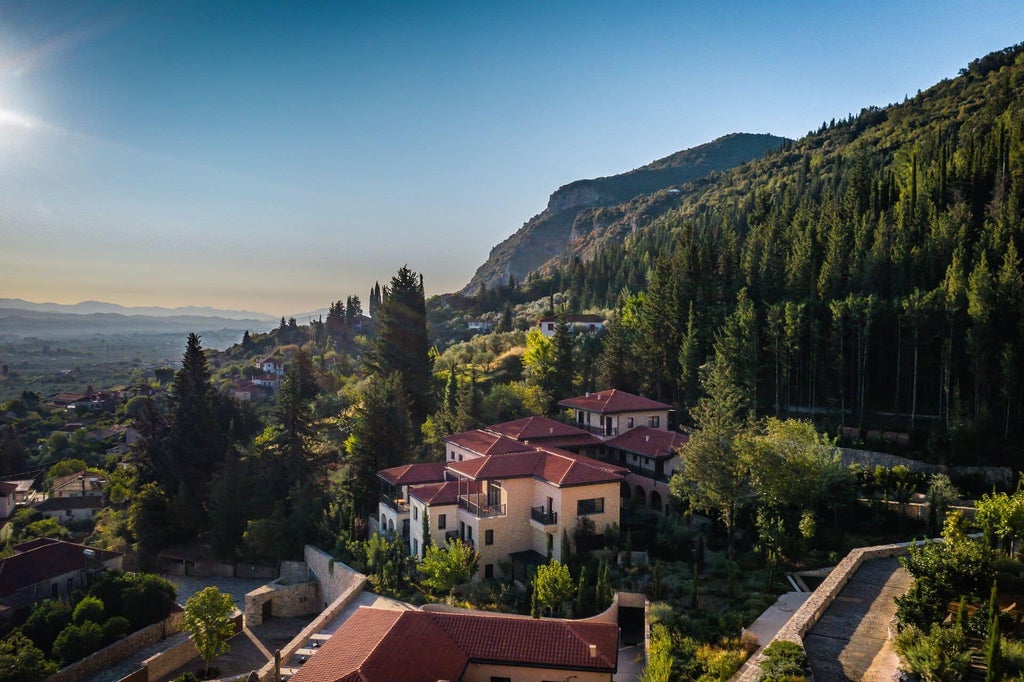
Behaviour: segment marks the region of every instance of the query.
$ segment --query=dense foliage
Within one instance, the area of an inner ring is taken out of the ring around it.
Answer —
[[[630,349],[614,374],[618,386],[672,399],[686,415],[695,394],[696,369],[712,356],[714,344],[729,317],[741,308],[749,317],[751,360],[758,409],[775,415],[816,414],[855,428],[897,427],[921,432],[916,444],[956,459],[965,444],[986,441],[997,452],[1010,450],[1024,427],[1024,327],[1021,252],[1024,245],[1024,51],[1019,45],[975,61],[956,78],[942,82],[901,104],[867,110],[832,123],[762,159],[694,184],[681,194],[679,209],[653,222],[622,245],[608,245],[588,262],[573,262],[549,278],[526,282],[532,292],[566,291],[576,307],[618,307],[610,341]]]

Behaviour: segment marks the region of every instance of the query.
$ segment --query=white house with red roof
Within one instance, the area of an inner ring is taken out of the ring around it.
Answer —
[[[566,409],[569,421],[579,428],[584,429],[603,439],[612,438],[640,426],[647,426],[657,429],[667,428],[668,415],[671,410],[670,405],[639,396],[616,389],[608,389],[560,401],[558,405]]]
[[[593,621],[572,621],[556,619],[537,619],[482,613],[400,610],[360,607],[291,678],[292,682],[435,682],[441,680],[472,682],[566,680],[581,682],[610,682],[618,667],[619,636],[617,624]]]
[[[524,442],[484,429],[455,434],[446,441],[447,460],[443,462],[410,464],[379,471],[382,492],[375,521],[379,530],[400,534],[408,540],[410,553],[421,558],[424,552],[423,516],[429,519],[430,540],[439,547],[454,536],[472,544],[479,553],[482,577],[498,577],[501,564],[511,559],[516,566],[546,562],[548,556],[561,560],[563,533],[571,539],[580,519],[587,518],[599,535],[607,525],[619,522],[620,486],[628,469],[556,447]],[[578,443],[582,433],[562,431]]]
[[[0,560],[0,607],[7,609],[26,608],[37,601],[49,598],[69,598],[73,591],[87,585],[95,574],[104,570],[120,570],[123,557],[120,553],[54,539],[41,538],[15,546],[13,555]]]
[[[605,441],[601,459],[615,463],[629,470],[622,488],[623,504],[639,509],[646,509],[660,513],[666,513],[670,494],[669,479],[680,464],[679,449],[687,444],[690,436],[677,431],[640,426],[627,431],[620,435]]]
[[[573,332],[596,333],[603,330],[605,320],[602,316],[591,314],[568,314],[561,317]],[[554,336],[557,325],[560,319],[560,316],[547,316],[538,320],[537,327],[546,337],[550,337]]]

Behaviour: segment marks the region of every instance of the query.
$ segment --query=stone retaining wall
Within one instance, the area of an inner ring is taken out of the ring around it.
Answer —
[[[142,666],[147,675],[144,679],[148,682],[159,679],[166,676],[173,671],[185,665],[195,658],[199,656],[198,650],[190,637],[181,642],[143,661]],[[234,634],[241,632],[243,622],[241,613],[236,611],[231,620],[234,627]],[[125,682],[122,678],[121,682]]]
[[[46,682],[80,682],[119,663],[138,651],[180,631],[184,616],[182,610],[171,614],[162,621],[137,631],[81,660],[67,666],[48,678]]]
[[[790,618],[771,641],[780,640],[791,641],[803,646],[803,638],[810,631],[864,562],[869,560],[907,555],[912,542],[861,548],[851,551],[830,573],[822,583]],[[733,682],[755,682],[760,674],[760,663],[764,657],[760,650],[745,667],[733,678]],[[763,644],[765,648],[770,641]]]
[[[360,588],[365,581],[365,576],[355,571],[343,563],[335,560],[330,555],[315,547],[307,545],[304,553],[305,563],[313,574],[320,585],[320,597],[324,608],[336,601],[342,594],[346,594],[354,585],[359,584]]]
[[[308,566],[319,579],[322,570],[329,581],[320,581],[321,598],[328,594],[339,593],[322,612],[280,651],[280,660],[283,667],[298,649],[306,645],[312,635],[319,632],[351,603],[362,591],[367,582],[366,576],[355,571],[343,563],[335,561],[328,555],[317,548],[307,545],[305,554]],[[260,682],[269,682],[274,679],[275,666],[272,660],[258,672]]]
[[[264,604],[271,603],[271,617],[294,617],[303,616],[319,612],[320,608],[320,585],[312,581],[295,584],[286,584],[283,578],[275,582],[261,587],[246,594],[244,599],[245,621],[249,628],[264,623],[263,612]]]

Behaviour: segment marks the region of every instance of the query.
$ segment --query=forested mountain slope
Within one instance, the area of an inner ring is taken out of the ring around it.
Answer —
[[[637,221],[646,224],[653,218],[678,205],[678,194],[662,191],[746,162],[779,147],[785,138],[762,134],[732,134],[694,148],[678,152],[626,173],[602,178],[575,181],[561,187],[552,194],[545,210],[526,223],[514,234],[492,249],[487,261],[480,266],[463,293],[476,293],[481,283],[489,287],[506,284],[510,275],[520,281],[549,261],[564,262],[564,257],[575,250],[583,254],[595,244],[609,240],[620,241]],[[647,196],[657,192],[657,198]]]
[[[1020,255],[1024,240],[1024,50],[1017,45],[974,61],[955,79],[945,80],[901,104],[864,110],[846,120],[823,124],[821,129],[760,159],[699,182],[700,189],[681,196],[681,205],[622,243],[603,246],[589,262],[575,261],[531,289],[568,291],[575,307],[623,305],[623,314],[608,344],[620,355],[612,375],[650,393],[675,400],[685,410],[698,392],[697,369],[707,358],[726,321],[747,334],[734,358],[756,393],[761,413],[828,415],[831,425],[912,429],[938,449],[981,438],[1019,452],[1016,443],[1024,427],[1024,299]],[[623,301],[623,287],[642,294]]]

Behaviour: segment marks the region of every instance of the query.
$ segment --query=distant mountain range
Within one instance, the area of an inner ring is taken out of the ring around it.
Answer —
[[[201,335],[205,332],[237,332],[239,338],[243,331],[266,332],[277,326],[276,322],[253,319],[237,319],[196,315],[168,315],[161,317],[146,315],[125,315],[117,313],[69,313],[0,308],[0,338],[13,338],[36,337],[50,339],[67,338],[85,335],[181,333],[195,332]]]
[[[129,316],[144,316],[162,318],[187,316],[192,317],[271,322],[279,321],[279,318],[264,313],[248,311],[224,310],[203,306],[189,306],[173,308],[153,307],[128,307],[116,304],[96,301],[83,301],[77,304],[37,303],[20,299],[0,298],[0,309],[85,315],[100,313],[108,313]]]
[[[493,248],[487,260],[478,269],[461,293],[474,295],[482,284],[491,287],[506,284],[510,275],[520,282],[533,271],[544,271],[576,255],[585,260],[602,244],[610,240],[620,241],[640,225],[647,225],[655,218],[677,207],[680,202],[680,187],[761,157],[785,143],[787,138],[766,134],[737,133],[725,136],[708,143],[675,153],[629,172],[607,177],[576,181],[563,186],[552,194],[545,210],[525,223],[518,231]]]

